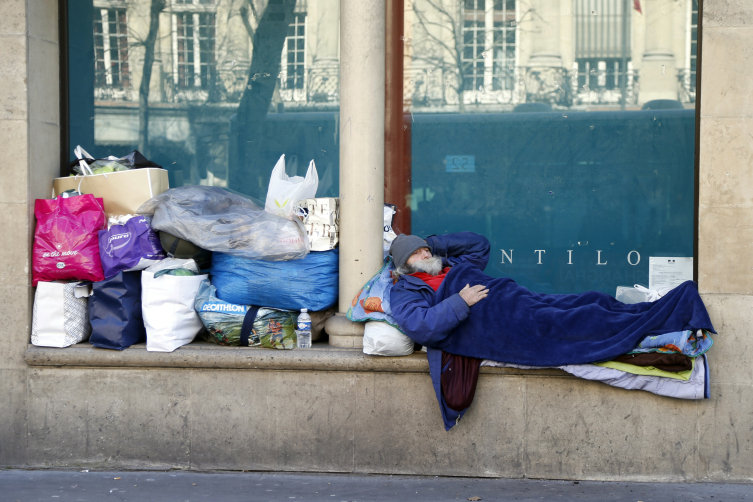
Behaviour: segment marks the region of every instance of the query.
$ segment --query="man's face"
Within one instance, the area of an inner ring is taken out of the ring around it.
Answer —
[[[433,257],[428,247],[422,247],[413,252],[412,254],[408,259],[406,263],[407,265],[411,265],[422,260]]]

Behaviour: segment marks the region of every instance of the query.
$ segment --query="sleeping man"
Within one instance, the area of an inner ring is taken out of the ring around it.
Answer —
[[[715,332],[694,282],[688,281],[673,289],[657,302],[626,305],[606,294],[592,291],[580,294],[541,294],[529,291],[508,278],[494,278],[482,273],[489,260],[490,244],[483,236],[468,231],[424,239],[411,235],[400,235],[393,242],[390,250],[399,278],[390,293],[391,314],[404,332],[414,341],[427,347],[431,375],[447,431],[463,416],[472,401],[481,359],[534,366],[555,366],[606,361],[633,350],[644,337],[679,331],[701,329]]]

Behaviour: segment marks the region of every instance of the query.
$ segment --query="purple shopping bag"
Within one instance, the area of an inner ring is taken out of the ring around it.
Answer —
[[[149,218],[142,216],[135,216],[126,221],[125,225],[113,225],[107,230],[99,231],[99,245],[101,260],[105,278],[109,279],[122,271],[133,271],[145,269],[166,257],[158,237],[151,228]]]

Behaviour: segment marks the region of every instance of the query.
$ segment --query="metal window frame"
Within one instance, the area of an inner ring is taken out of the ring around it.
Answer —
[[[60,77],[59,88],[60,97],[59,95],[60,137],[60,176],[62,177],[68,174],[70,132],[69,127],[69,104],[68,100],[69,92],[69,80],[70,76],[68,52],[68,0],[58,0],[59,62],[59,73]]]
[[[700,166],[699,162],[700,156],[700,141],[702,94],[701,90],[702,82],[702,65],[703,16],[703,0],[698,0],[697,37],[696,82],[695,119],[695,146],[694,159],[695,163],[694,190],[694,218],[693,253],[694,257],[693,262],[693,275],[694,281],[698,282],[699,226],[699,220]]]

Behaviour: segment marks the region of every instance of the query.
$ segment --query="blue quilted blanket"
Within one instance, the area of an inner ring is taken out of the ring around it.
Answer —
[[[644,337],[686,330],[704,329],[715,333],[705,307],[698,293],[696,283],[688,280],[654,303],[624,304],[605,294],[597,292],[578,294],[541,294],[532,292],[508,278],[491,278],[473,265],[461,264],[453,267],[435,294],[436,303],[457,293],[467,284],[485,284],[490,290],[487,298],[472,306],[468,318],[459,324],[437,348],[454,354],[517,364],[541,366],[555,366],[605,361],[633,350]]]

